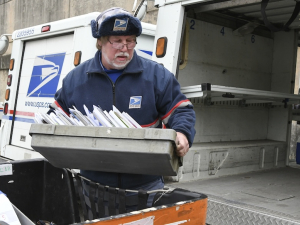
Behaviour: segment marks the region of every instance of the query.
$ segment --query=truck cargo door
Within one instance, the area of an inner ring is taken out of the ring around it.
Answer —
[[[49,109],[49,105],[53,102],[55,93],[61,86],[62,80],[73,67],[73,40],[74,34],[68,34],[62,36],[54,37],[26,42],[22,61],[20,79],[18,90],[18,94],[14,111],[15,115],[13,123],[11,140],[11,144],[17,146],[29,149],[31,149],[31,138],[29,135],[29,130],[32,123],[34,123],[34,112],[47,112]]]

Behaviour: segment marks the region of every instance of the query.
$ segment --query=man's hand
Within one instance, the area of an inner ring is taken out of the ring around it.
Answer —
[[[177,133],[176,140],[176,145],[177,147],[176,152],[178,156],[182,157],[186,155],[186,154],[189,150],[189,143],[185,135],[179,132],[175,132]]]

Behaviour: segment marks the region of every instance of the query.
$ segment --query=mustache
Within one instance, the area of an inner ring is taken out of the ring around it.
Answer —
[[[119,56],[124,56],[129,57],[129,53],[125,52],[120,52],[115,54],[115,58]]]

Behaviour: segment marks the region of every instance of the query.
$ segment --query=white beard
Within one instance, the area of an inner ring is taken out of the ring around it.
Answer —
[[[117,53],[115,54],[115,58],[113,60],[109,60],[106,54],[102,52],[102,55],[105,59],[107,63],[111,66],[112,66],[113,69],[124,69],[129,63],[132,59],[131,57],[129,60],[129,54],[126,52],[122,53],[124,52]],[[118,56],[124,56],[128,57],[126,61],[119,63],[121,62],[116,63],[115,60]]]

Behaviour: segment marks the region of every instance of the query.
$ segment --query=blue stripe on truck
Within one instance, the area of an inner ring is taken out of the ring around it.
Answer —
[[[15,117],[15,121],[30,123],[35,123],[34,119],[30,119],[19,117]],[[3,115],[2,119],[9,120],[13,120],[13,116],[11,116]]]

